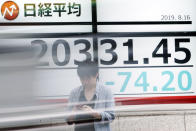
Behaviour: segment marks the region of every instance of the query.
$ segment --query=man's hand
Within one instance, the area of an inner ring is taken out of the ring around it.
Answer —
[[[81,110],[86,112],[86,113],[90,114],[97,119],[101,119],[101,114],[95,110],[90,107],[91,106],[84,105],[80,107]]]
[[[73,124],[73,122],[75,117],[76,116],[72,114],[79,109],[77,107],[76,108],[75,106],[72,110],[71,115],[69,115],[68,119],[67,117],[67,122],[69,125]]]

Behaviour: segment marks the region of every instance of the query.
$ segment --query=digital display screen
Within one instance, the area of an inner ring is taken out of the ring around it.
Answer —
[[[36,56],[39,60],[37,67],[38,73],[35,84],[37,96],[43,99],[66,99],[72,89],[80,85],[80,81],[77,75],[77,66],[84,60],[89,59],[98,63],[99,69],[99,81],[104,85],[111,89],[116,98],[131,97],[143,98],[148,97],[173,96],[194,96],[196,93],[196,71],[195,67],[196,61],[196,15],[195,0],[139,0],[68,0],[34,0],[10,1],[2,0],[0,3],[1,14],[0,19],[0,43],[6,45],[24,45],[30,47],[37,47]]]

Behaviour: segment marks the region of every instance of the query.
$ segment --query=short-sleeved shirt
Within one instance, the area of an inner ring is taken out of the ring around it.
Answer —
[[[77,115],[75,119],[77,120],[75,121],[80,120],[84,120],[78,123],[76,123],[75,127],[75,131],[95,131],[94,124],[94,117],[90,115],[87,114],[83,115]],[[87,105],[91,107],[93,109],[94,109],[96,98],[96,97],[95,93],[93,97],[89,102],[86,98],[84,93],[84,89],[83,91],[81,91],[79,98],[79,102],[86,102],[85,106],[86,105]]]

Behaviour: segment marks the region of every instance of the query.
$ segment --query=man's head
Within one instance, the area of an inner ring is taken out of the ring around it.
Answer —
[[[98,75],[98,68],[97,63],[90,61],[85,61],[80,64],[78,66],[77,72],[83,86],[88,88],[96,86],[96,82]]]

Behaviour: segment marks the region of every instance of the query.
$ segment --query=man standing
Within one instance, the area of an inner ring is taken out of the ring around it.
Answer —
[[[113,113],[112,109],[114,106],[114,99],[112,93],[110,89],[102,85],[98,82],[98,68],[97,64],[93,62],[86,61],[84,62],[78,66],[77,73],[80,79],[82,85],[79,87],[72,90],[69,99],[69,111],[73,110],[74,114],[74,115],[69,116],[67,119],[68,124],[76,123],[75,124],[75,131],[110,131],[110,122],[115,119],[114,111]],[[81,113],[76,113],[79,112]]]

